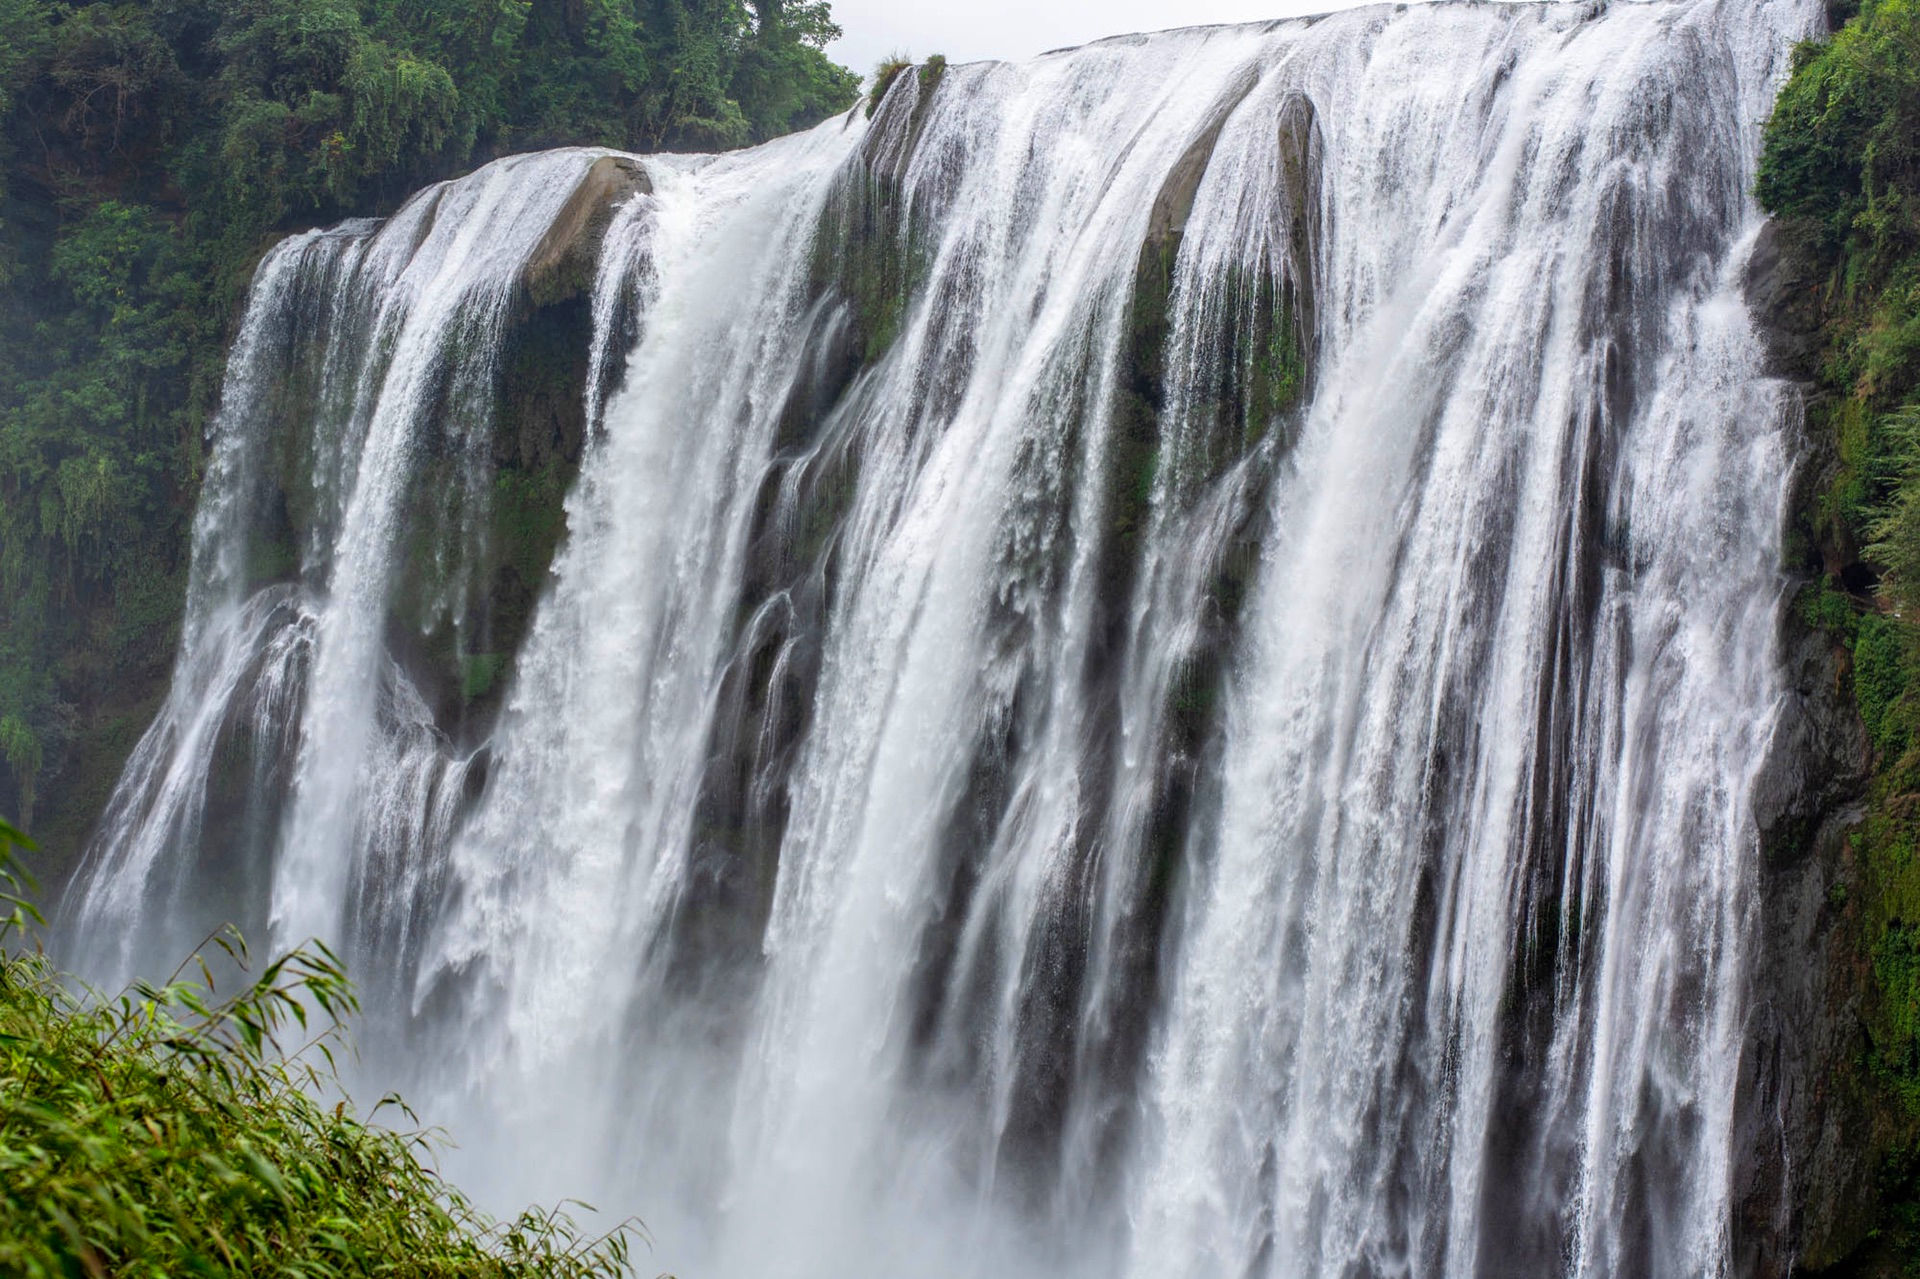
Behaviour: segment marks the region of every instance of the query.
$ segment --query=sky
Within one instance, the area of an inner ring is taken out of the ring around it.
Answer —
[[[992,58],[1015,59],[1112,35],[1200,24],[1243,22],[1295,16],[1347,7],[1356,0],[940,0],[833,0],[833,12],[845,35],[827,50],[838,61],[865,75],[882,59],[898,51],[919,61],[936,52],[955,62]]]

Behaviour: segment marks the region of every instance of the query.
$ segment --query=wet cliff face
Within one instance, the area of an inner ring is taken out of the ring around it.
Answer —
[[[390,582],[387,643],[430,709],[435,727],[467,750],[488,735],[565,525],[564,505],[585,448],[594,342],[593,287],[605,236],[619,206],[649,186],[636,160],[610,155],[593,162],[556,215],[511,291],[484,389],[460,388],[458,367],[430,413],[399,522],[407,560]],[[304,458],[291,455],[279,476],[283,494],[305,489]],[[292,526],[285,531],[295,545],[312,540],[315,529]],[[611,385],[591,392],[604,401]]]
[[[461,749],[471,750],[487,737],[565,525],[564,501],[578,473],[587,433],[594,330],[592,291],[603,239],[619,205],[649,188],[645,173],[633,159],[609,155],[592,162],[510,287],[495,335],[449,332],[447,362],[425,406],[410,477],[396,519],[403,558],[389,580],[385,645],[424,700],[433,725]],[[321,444],[297,428],[276,436],[281,455],[266,502],[288,513],[279,535],[288,547],[310,547],[332,535],[313,503],[310,467]],[[297,556],[270,562],[252,584],[301,580]],[[283,401],[280,413],[298,421],[299,406]],[[460,350],[463,343],[497,346],[485,352]],[[326,394],[325,389],[299,386],[293,395]]]
[[[1765,1276],[1824,1270],[1859,1249],[1879,1215],[1877,1179],[1884,1105],[1862,1072],[1866,1046],[1860,1007],[1869,976],[1846,893],[1851,878],[1848,833],[1863,816],[1867,753],[1864,733],[1850,701],[1845,674],[1850,655],[1823,632],[1791,613],[1782,623],[1790,689],[1772,762],[1760,785],[1763,833],[1759,911],[1748,1040],[1742,1056],[1740,1147],[1743,1167],[1735,1229],[1742,1272]]]
[[[1905,1194],[1905,1173],[1889,1158],[1913,1139],[1901,1107],[1870,1069],[1877,980],[1867,931],[1870,887],[1858,860],[1876,766],[1854,696],[1852,648],[1822,608],[1870,613],[1879,606],[1855,546],[1835,540],[1835,522],[1817,515],[1838,464],[1833,434],[1818,426],[1818,365],[1826,338],[1823,297],[1829,282],[1788,228],[1772,222],[1763,229],[1749,266],[1745,295],[1775,375],[1791,381],[1803,403],[1801,459],[1787,504],[1786,564],[1794,576],[1795,602],[1781,617],[1787,695],[1767,764],[1756,781],[1756,812],[1761,828],[1761,918],[1752,980],[1754,992],[1741,1086],[1746,1169],[1736,1226],[1740,1259],[1755,1275],[1896,1273],[1900,1263],[1877,1242],[1891,1203]],[[1842,596],[1829,582],[1858,583],[1858,594]]]

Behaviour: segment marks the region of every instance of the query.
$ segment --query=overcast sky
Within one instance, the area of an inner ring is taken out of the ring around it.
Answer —
[[[898,51],[918,60],[938,52],[955,62],[992,58],[1020,58],[1110,35],[1201,24],[1243,22],[1293,16],[1347,7],[1357,0],[940,0],[833,0],[833,12],[845,35],[828,49],[835,59],[865,75],[883,58]]]

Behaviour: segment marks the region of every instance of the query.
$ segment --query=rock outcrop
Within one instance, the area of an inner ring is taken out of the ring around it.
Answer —
[[[1864,1050],[1861,1003],[1868,976],[1860,967],[1856,909],[1849,905],[1849,830],[1862,819],[1870,760],[1867,738],[1848,688],[1852,654],[1796,606],[1784,610],[1780,650],[1789,675],[1789,692],[1766,765],[1754,785],[1755,816],[1761,832],[1760,896],[1750,966],[1752,996],[1736,1136],[1736,1258],[1743,1272],[1766,1279],[1824,1269],[1852,1253],[1873,1227],[1872,1162],[1874,1109],[1859,1067]],[[1744,283],[1749,310],[1766,348],[1770,371],[1791,383],[1803,401],[1810,396],[1823,342],[1818,279],[1777,222],[1767,224],[1754,247]],[[1839,554],[1805,517],[1834,467],[1831,440],[1809,431],[1793,490],[1788,567],[1804,601]]]

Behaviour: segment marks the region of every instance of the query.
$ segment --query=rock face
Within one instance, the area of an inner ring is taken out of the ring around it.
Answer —
[[[1747,1165],[1737,1184],[1742,1261],[1754,1276],[1787,1275],[1799,1264],[1816,1268],[1849,1254],[1872,1224],[1868,1149],[1873,1116],[1855,1073],[1863,1047],[1859,1009],[1863,979],[1846,900],[1848,830],[1862,815],[1861,791],[1867,755],[1862,727],[1840,696],[1845,649],[1834,651],[1827,636],[1792,618],[1785,649],[1794,689],[1767,772],[1757,783],[1763,854],[1747,1055],[1741,1066],[1742,1126],[1735,1143]]]
[[[457,740],[472,745],[490,728],[510,662],[520,646],[564,528],[564,505],[585,448],[593,325],[592,292],[602,246],[617,207],[652,188],[642,165],[627,156],[608,155],[591,164],[523,270],[520,300],[507,324],[494,374],[489,452],[484,475],[463,475],[457,428],[433,431],[431,438],[445,445],[425,461],[426,482],[418,485],[407,518],[420,552],[396,583],[388,641],[433,709],[435,722]],[[465,543],[465,559],[449,575],[445,549]],[[447,509],[447,494],[471,494],[463,509]]]
[[[1846,834],[1863,816],[1869,754],[1865,732],[1848,690],[1851,653],[1791,607],[1782,621],[1781,653],[1791,676],[1791,694],[1753,798],[1763,847],[1752,973],[1753,992],[1739,1106],[1736,1257],[1744,1273],[1767,1277],[1821,1270],[1852,1253],[1873,1226],[1873,1107],[1858,1068],[1865,1046],[1860,1009],[1867,973],[1861,968],[1855,913],[1847,904],[1851,854]],[[1766,345],[1771,370],[1809,396],[1821,346],[1818,281],[1775,223],[1767,225],[1755,247],[1745,283],[1748,307]],[[1791,499],[1796,516],[1809,510],[1833,465],[1830,440],[1809,435]],[[1832,556],[1802,517],[1788,539],[1802,551],[1790,566],[1802,590],[1814,588]]]
[[[651,184],[641,164],[626,156],[605,156],[593,164],[537,248],[525,271],[526,292],[534,312],[584,295],[590,290],[599,258],[600,249],[616,208],[634,194],[651,192]]]
[[[1814,377],[1823,337],[1820,307],[1820,282],[1816,268],[1802,255],[1795,252],[1787,234],[1778,222],[1770,221],[1763,227],[1748,263],[1744,289],[1748,306],[1767,348],[1771,373],[1805,383]]]

